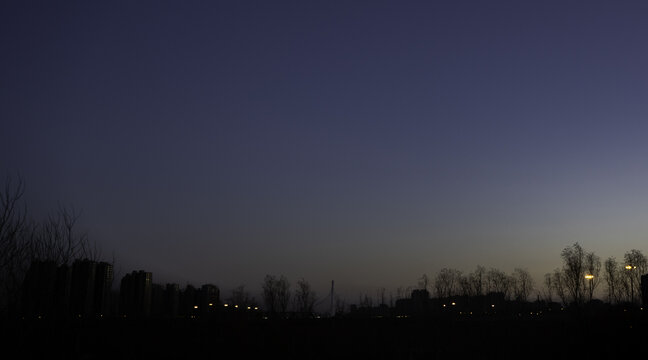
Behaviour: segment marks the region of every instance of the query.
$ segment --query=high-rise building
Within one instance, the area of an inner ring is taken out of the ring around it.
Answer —
[[[44,316],[50,316],[54,314],[56,310],[55,304],[57,280],[57,264],[53,261],[33,261],[26,274],[23,285],[22,304],[22,310],[24,315],[29,317]]]
[[[101,262],[96,265],[94,293],[94,311],[96,316],[106,316],[110,314],[110,303],[113,280],[113,266],[110,264],[105,262]]]
[[[174,318],[178,317],[179,313],[180,295],[180,290],[178,284],[166,284],[165,297],[165,315],[169,317]]]
[[[72,266],[71,287],[70,291],[71,307],[72,314],[76,316],[90,316],[94,315],[94,289],[96,274],[96,262],[88,260],[76,260]]]
[[[137,317],[149,317],[151,309],[152,273],[141,270],[139,271],[134,271],[130,274],[125,275],[121,280],[120,293],[120,313],[123,315]]]

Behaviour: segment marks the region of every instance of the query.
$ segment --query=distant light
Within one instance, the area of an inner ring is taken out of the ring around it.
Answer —
[[[491,307],[494,308],[496,306],[493,304],[491,304]]]
[[[443,307],[446,307],[446,304],[443,304]]]
[[[627,265],[626,264],[625,269],[630,270],[632,269],[632,266],[631,265]]]
[[[198,306],[196,305],[194,305],[194,309],[198,309]]]
[[[254,310],[258,310],[258,307],[254,307]]]
[[[584,278],[590,280],[594,279],[594,275],[590,274],[587,274],[583,277],[586,277]]]
[[[249,310],[252,308],[249,306],[246,308]]]
[[[207,305],[212,306],[213,306],[213,303],[210,303]]]
[[[454,306],[457,304],[454,302],[452,302],[451,305]]]
[[[233,307],[237,308],[240,306],[236,305]]]
[[[224,307],[228,307],[230,305],[228,304],[224,304]]]

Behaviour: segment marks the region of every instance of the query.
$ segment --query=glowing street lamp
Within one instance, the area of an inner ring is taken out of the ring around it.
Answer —
[[[631,291],[631,301],[634,305],[634,283],[633,274],[629,274],[630,279]],[[629,271],[635,270],[637,267],[629,264],[625,266],[625,269]]]
[[[593,291],[593,283],[594,275],[590,274],[587,274],[583,277],[589,281],[589,299],[590,303],[592,301]]]

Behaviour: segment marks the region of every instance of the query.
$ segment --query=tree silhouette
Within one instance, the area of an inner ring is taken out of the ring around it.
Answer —
[[[604,274],[607,285],[608,293],[608,301],[610,304],[621,301],[620,300],[622,288],[622,282],[620,270],[621,269],[618,263],[614,257],[609,257],[604,263]]]
[[[510,292],[513,282],[512,278],[502,271],[495,268],[492,268],[487,271],[485,278],[488,292],[499,293],[503,294],[504,298],[507,299],[510,297]]]
[[[547,303],[551,303],[553,300],[553,295],[554,287],[552,275],[551,273],[546,273],[544,276],[544,288],[542,296],[543,298]]]
[[[271,315],[284,314],[286,313],[290,299],[290,285],[286,277],[282,275],[278,278],[267,274],[262,285],[264,303],[266,312]]]
[[[624,287],[626,294],[626,298],[628,302],[635,303],[637,300],[640,289],[640,281],[641,275],[645,274],[648,269],[648,260],[644,254],[639,250],[633,249],[623,255],[625,264],[622,271],[625,276],[623,277],[625,281]]]
[[[513,290],[515,299],[519,301],[527,301],[529,296],[533,290],[534,284],[533,280],[531,276],[527,270],[519,268],[515,268],[512,277]]]
[[[570,302],[573,303],[578,304],[582,301],[583,295],[585,268],[585,252],[581,246],[577,243],[576,243],[563,249],[561,256],[563,260],[563,280],[565,288],[570,297]]]
[[[552,275],[552,281],[553,289],[560,300],[562,304],[566,305],[569,304],[569,299],[565,283],[565,278],[564,274],[562,270],[557,268],[554,271]]]
[[[443,268],[437,275],[435,281],[434,286],[437,298],[445,298],[457,295],[458,289],[460,285],[461,273],[460,271],[455,269]]]
[[[295,303],[295,310],[304,316],[309,316],[313,313],[315,301],[315,294],[312,290],[310,285],[307,281],[302,278],[297,282],[297,286],[294,297]]]
[[[585,291],[588,295],[588,301],[592,300],[594,291],[600,282],[600,276],[601,265],[600,258],[592,252],[588,252],[585,256],[585,281],[584,285],[585,287]]]
[[[255,306],[256,302],[254,298],[245,290],[245,285],[240,285],[232,290],[231,295],[228,301],[234,306],[241,308],[245,308],[249,306]]]
[[[4,313],[11,312],[10,308],[17,304],[20,294],[20,286],[28,265],[29,257],[27,243],[29,239],[29,228],[25,207],[21,202],[25,189],[25,181],[20,177],[16,179],[8,175],[5,181],[4,188],[0,188],[0,310]]]

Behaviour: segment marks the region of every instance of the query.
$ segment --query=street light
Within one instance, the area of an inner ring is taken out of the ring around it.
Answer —
[[[585,279],[589,280],[589,299],[590,303],[592,301],[593,291],[593,283],[594,275],[590,274],[587,274],[583,277],[585,277]]]
[[[633,274],[631,273],[629,273],[631,289],[631,301],[634,305],[634,283]],[[625,269],[629,271],[629,272],[637,268],[636,266],[628,265],[627,266],[626,264]]]

